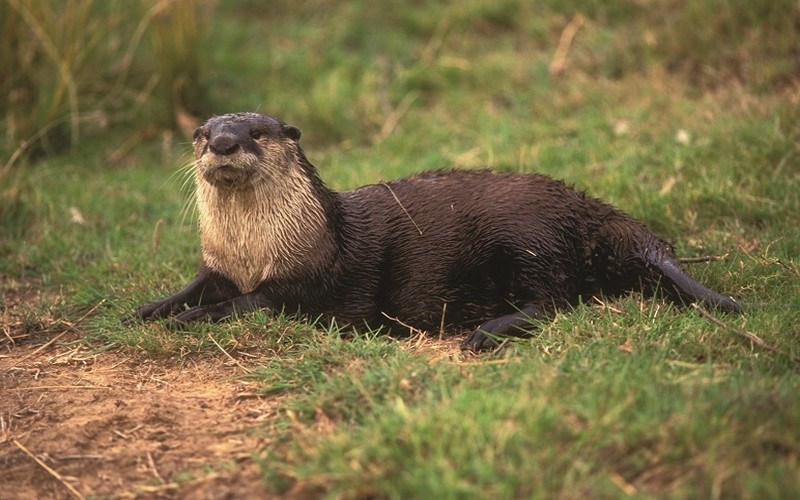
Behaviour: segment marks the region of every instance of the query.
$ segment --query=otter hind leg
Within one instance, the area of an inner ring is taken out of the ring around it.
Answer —
[[[547,309],[537,305],[529,305],[519,311],[490,320],[485,322],[469,334],[467,338],[461,343],[461,349],[479,352],[494,348],[498,345],[497,339],[504,337],[525,337],[531,335],[529,329],[531,320],[538,320],[551,318],[553,314]]]

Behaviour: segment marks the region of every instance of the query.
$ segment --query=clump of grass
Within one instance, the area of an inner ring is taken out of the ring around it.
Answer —
[[[108,2],[67,0],[63,2],[8,0],[0,4],[0,62],[4,69],[0,85],[0,94],[6,114],[2,118],[5,130],[2,151],[11,164],[19,155],[10,156],[14,151],[55,153],[76,145],[85,134],[107,130],[110,126],[126,124],[140,126],[154,122],[163,127],[174,127],[177,113],[185,109],[191,112],[205,112],[205,89],[202,84],[200,55],[194,47],[201,46],[205,32],[203,19],[210,8],[204,0],[143,2],[112,1]],[[151,46],[145,43],[149,32],[153,42]]]
[[[162,123],[173,126],[181,113],[187,112],[191,115],[202,116],[212,110],[208,102],[209,95],[205,82],[207,69],[205,65],[207,60],[203,55],[202,47],[208,37],[205,27],[209,23],[212,7],[208,0],[193,0],[189,2],[167,2],[163,0],[157,4],[158,9],[153,14],[153,19],[150,31],[152,42],[152,54],[156,62],[156,72],[159,76],[157,88],[157,101],[164,106],[165,113],[161,116]]]

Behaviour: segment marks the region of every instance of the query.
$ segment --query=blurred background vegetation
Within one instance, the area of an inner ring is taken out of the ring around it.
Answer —
[[[213,5],[203,0],[116,1],[70,0],[55,2],[47,0],[3,0],[0,4],[0,23],[1,27],[0,62],[3,68],[0,87],[3,110],[4,154],[56,154],[76,145],[82,137],[103,133],[113,127],[145,129],[174,127],[180,113],[205,113],[209,111],[204,77],[203,58],[197,49],[203,45]]]
[[[386,133],[386,115],[399,105],[428,104],[441,92],[452,92],[452,86],[485,85],[494,80],[496,95],[521,91],[531,72],[544,72],[535,60],[496,60],[475,69],[471,60],[451,56],[493,46],[519,52],[522,46],[549,52],[567,24],[615,28],[589,30],[594,36],[579,36],[570,53],[570,66],[588,76],[614,79],[656,65],[682,75],[701,91],[724,85],[742,85],[755,92],[772,92],[797,86],[800,69],[800,8],[795,0],[755,2],[748,0],[541,0],[533,3],[510,0],[343,2],[332,0],[283,1],[141,0],[1,0],[0,5],[0,90],[3,170],[25,155],[57,154],[77,145],[81,139],[121,130],[139,140],[155,137],[162,131],[190,128],[196,120],[235,104],[246,110],[255,108],[316,125],[315,132],[324,142],[361,141]],[[240,18],[239,26],[216,22],[222,16]],[[494,73],[483,77],[471,70]]]

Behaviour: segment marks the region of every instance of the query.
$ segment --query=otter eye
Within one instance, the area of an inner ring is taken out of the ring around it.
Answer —
[[[263,133],[263,131],[258,129],[254,129],[250,131],[250,136],[254,139],[258,139],[262,137]]]
[[[197,127],[193,133],[193,141],[197,141],[198,140],[202,137],[207,139],[208,138],[208,134],[201,128],[203,127]]]

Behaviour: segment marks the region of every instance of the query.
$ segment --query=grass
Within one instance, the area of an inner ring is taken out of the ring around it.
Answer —
[[[620,496],[781,498],[799,493],[800,387],[796,365],[788,357],[761,350],[694,313],[634,295],[602,306],[586,304],[543,325],[536,336],[479,358],[462,355],[435,338],[399,342],[372,335],[347,337],[283,315],[256,314],[224,325],[196,325],[177,332],[160,325],[123,326],[118,320],[140,303],[168,294],[190,279],[199,263],[199,244],[192,218],[180,216],[186,199],[173,173],[186,159],[186,143],[144,143],[113,169],[104,162],[118,135],[89,139],[71,154],[45,158],[4,178],[0,240],[0,274],[10,290],[34,286],[48,299],[30,305],[25,317],[32,330],[56,318],[71,322],[93,311],[81,326],[88,342],[156,357],[219,356],[219,350],[272,354],[251,375],[267,394],[281,394],[281,417],[267,429],[274,445],[259,458],[272,491],[352,497],[616,497]],[[549,173],[619,206],[674,242],[681,255],[728,255],[723,261],[692,265],[691,272],[715,288],[747,303],[747,313],[720,319],[796,356],[800,353],[800,161],[796,67],[798,44],[796,3],[785,1],[763,10],[750,2],[539,2],[469,2],[349,2],[240,2],[217,10],[207,54],[211,68],[205,76],[216,112],[263,110],[302,128],[305,150],[331,186],[340,190],[433,168],[488,168]],[[583,16],[560,77],[548,71],[560,34],[579,12]]]
[[[187,113],[208,113],[200,104],[208,101],[202,79],[202,59],[193,47],[203,45],[208,3],[201,0],[178,3],[167,0],[144,2],[69,0],[62,2],[6,0],[0,4],[0,24],[2,28],[0,56],[4,71],[0,81],[0,97],[4,110],[2,118],[5,131],[0,147],[3,163],[12,164],[21,158],[59,153],[74,147],[87,138],[109,135],[109,129],[146,123],[150,126],[129,138],[130,144],[137,144],[154,135],[152,125],[171,126]],[[0,168],[0,178],[4,177],[4,168]]]

